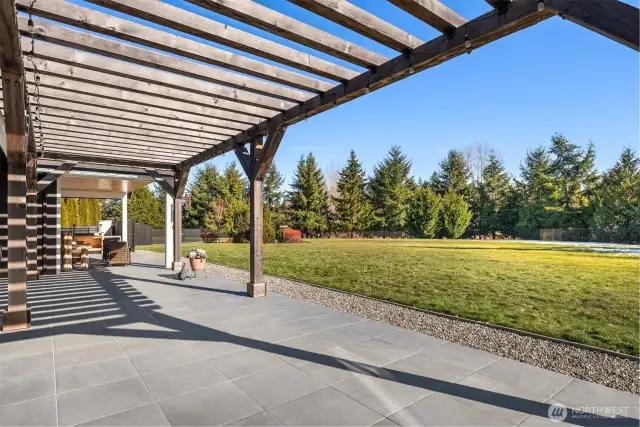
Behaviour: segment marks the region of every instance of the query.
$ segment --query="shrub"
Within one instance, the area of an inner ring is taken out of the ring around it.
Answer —
[[[215,231],[202,231],[200,234],[202,240],[206,243],[214,243],[218,241],[219,236],[217,232]]]

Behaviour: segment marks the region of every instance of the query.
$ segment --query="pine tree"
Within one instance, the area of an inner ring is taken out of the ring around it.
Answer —
[[[205,220],[211,201],[216,197],[221,196],[220,187],[220,174],[216,165],[205,165],[197,171],[193,183],[189,186],[189,190],[191,197],[191,209],[185,209],[183,217],[183,226],[194,228],[205,228]]]
[[[94,218],[94,223],[97,224],[102,218],[100,203],[101,202],[97,199],[93,199],[92,201],[93,206]]]
[[[356,155],[355,151],[351,150],[349,159],[344,167],[339,173],[339,177],[337,183],[337,194],[334,198],[337,220],[340,227],[343,231],[351,232],[364,229],[366,225],[366,220],[370,209],[366,195],[366,184],[365,173]]]
[[[318,166],[315,157],[310,152],[306,158],[301,156],[297,166],[291,186],[290,199],[291,209],[293,212],[293,222],[295,227],[299,228],[307,235],[316,235],[326,231],[328,225],[327,222],[328,200],[326,185],[322,171]]]
[[[369,183],[369,188],[371,203],[376,222],[376,226],[384,230],[395,231],[404,229],[407,224],[408,217],[407,213],[411,194],[414,184],[410,178],[411,162],[402,152],[399,146],[393,146],[384,160],[375,166],[372,178]]]
[[[411,232],[415,237],[426,238],[436,238],[441,230],[440,219],[443,202],[442,197],[433,191],[428,184],[421,184],[415,191],[411,200],[409,211],[409,228]]]
[[[440,171],[432,177],[431,187],[439,194],[444,194],[451,189],[455,192],[460,195],[468,202],[471,200],[471,191],[469,183],[470,177],[470,172],[466,163],[464,153],[457,150],[450,150],[445,159],[440,162]]]
[[[520,166],[521,181],[518,185],[521,190],[521,204],[518,215],[519,219],[517,227],[528,238],[535,236],[535,231],[542,228],[553,228],[559,225],[560,220],[558,211],[555,207],[559,199],[559,188],[551,172],[551,158],[543,146],[527,152],[524,164]]]
[[[122,216],[122,208],[121,204],[119,200],[109,199],[105,199],[100,202],[101,218],[108,220],[117,221],[121,220]]]
[[[449,238],[456,239],[462,236],[471,222],[472,213],[467,203],[462,196],[457,193],[452,187],[447,192],[443,198],[442,207],[442,236]]]
[[[248,197],[248,183],[244,176],[236,166],[236,162],[229,162],[226,166],[220,178],[219,185],[220,196],[228,201],[233,199],[238,200]]]
[[[490,151],[487,157],[486,163],[482,171],[482,180],[478,185],[477,226],[481,234],[500,232],[504,233],[504,227],[501,221],[502,216],[501,212],[505,207],[509,193],[511,183],[502,161],[494,151]]]
[[[618,162],[610,169],[603,174],[602,183],[595,193],[595,200],[593,208],[593,214],[590,225],[594,228],[595,236],[598,240],[634,243],[640,242],[640,158],[629,148],[625,148],[622,152]]]
[[[79,226],[80,224],[79,210],[78,203],[78,199],[74,198],[70,198],[72,199],[67,199],[67,207],[68,215],[69,227]]]
[[[91,216],[89,204],[89,200],[84,198],[78,200],[78,205],[79,221],[78,225],[82,226],[86,226],[90,225],[90,216]]]
[[[557,209],[562,215],[560,227],[586,227],[586,208],[589,203],[590,192],[595,186],[596,179],[595,164],[595,150],[593,144],[590,144],[586,153],[578,146],[571,143],[561,134],[555,134],[551,139],[550,153],[554,156],[550,170],[560,190],[560,196],[558,202]]]
[[[283,197],[282,186],[284,183],[284,178],[277,168],[275,162],[272,162],[264,178],[263,191],[264,202],[269,208],[274,209],[280,207]]]

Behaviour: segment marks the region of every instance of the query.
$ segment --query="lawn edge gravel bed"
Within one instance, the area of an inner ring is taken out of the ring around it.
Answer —
[[[518,334],[513,332],[463,320],[445,317],[407,307],[309,284],[295,280],[265,275],[265,281],[269,291],[396,326],[481,350],[500,356],[523,362],[534,366],[635,394],[640,394],[640,362],[620,357],[599,351]],[[212,263],[207,263],[205,268],[208,273],[233,281],[245,283],[249,280],[249,271]],[[163,256],[155,252],[144,251],[146,253]]]

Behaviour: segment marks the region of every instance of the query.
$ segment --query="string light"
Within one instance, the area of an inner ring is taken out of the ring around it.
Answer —
[[[40,103],[40,89],[39,85],[41,80],[39,73],[39,71],[34,59],[35,51],[35,28],[33,20],[33,8],[37,0],[32,0],[29,7],[28,16],[28,23],[29,33],[31,37],[31,49],[27,55],[27,59],[32,65],[34,72],[34,90],[31,96],[35,104],[35,116],[33,120],[38,124],[38,145],[42,146],[44,143],[44,139],[42,129],[42,123],[40,115],[42,111]],[[30,114],[31,114],[31,102],[28,102]]]

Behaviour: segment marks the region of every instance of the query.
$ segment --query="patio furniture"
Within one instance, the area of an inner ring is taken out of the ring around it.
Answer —
[[[130,253],[129,248],[127,242],[113,242],[109,244],[108,255],[108,266],[121,265],[130,265]]]
[[[80,248],[80,269],[83,270],[88,270],[89,266],[89,247],[85,246],[84,246]]]

